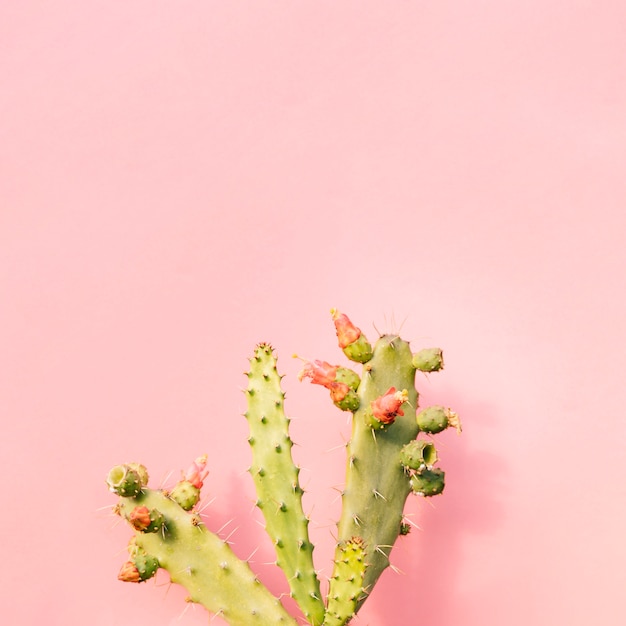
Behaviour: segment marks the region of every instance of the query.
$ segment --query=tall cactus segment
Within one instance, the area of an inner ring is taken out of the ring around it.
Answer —
[[[443,356],[440,348],[427,348],[413,353],[408,343],[395,334],[382,335],[373,346],[344,313],[331,311],[342,355],[361,366],[361,375],[351,369],[319,360],[307,361],[299,377],[326,388],[335,407],[352,414],[352,433],[347,449],[346,475],[334,562],[325,604],[313,563],[313,546],[309,538],[308,520],[303,510],[298,467],[294,464],[281,380],[271,345],[259,343],[250,361],[246,394],[252,463],[249,469],[257,492],[256,504],[265,519],[265,528],[275,548],[277,565],[283,570],[296,603],[310,626],[345,626],[355,616],[390,562],[390,555],[399,535],[407,535],[410,527],[403,518],[405,503],[411,492],[424,497],[439,495],[445,488],[445,473],[436,466],[438,456],[432,436],[449,427],[462,431],[457,413],[439,404],[418,411],[419,394],[415,386],[416,372],[432,373],[443,369]],[[116,466],[108,473],[107,485],[120,499],[114,511],[125,518],[135,533],[128,547],[129,556],[117,576],[121,581],[138,583],[148,580],[160,569],[168,570],[171,581],[186,587],[189,602],[198,603],[233,626],[275,625],[296,626],[298,622],[257,578],[247,562],[237,557],[226,542],[205,526],[197,508],[208,472],[206,455],[195,459],[172,490],[149,489],[147,468],[135,462]]]
[[[250,472],[254,480],[257,494],[257,505],[265,519],[267,531],[273,542],[277,556],[277,563],[284,572],[290,585],[291,593],[310,624],[317,626],[323,622],[325,609],[320,590],[320,584],[314,569],[312,553],[314,548],[309,539],[308,522],[302,507],[302,491],[298,478],[299,469],[294,464],[291,453],[292,443],[288,430],[289,421],[284,412],[284,394],[280,386],[280,380],[271,346],[267,344],[258,344],[248,375],[249,383],[246,392],[248,403],[248,410],[245,415],[249,423],[250,433],[249,442],[254,456]]]
[[[414,383],[416,370],[430,372],[440,370],[444,363],[440,349],[427,349],[413,354],[408,343],[396,335],[385,335],[379,338],[366,360],[362,357],[365,350],[351,351],[352,346],[369,345],[360,330],[354,326],[346,316],[333,310],[339,345],[347,356],[355,361],[364,363],[361,383],[357,390],[359,405],[353,416],[351,441],[347,444],[346,482],[342,496],[342,514],[338,526],[338,546],[359,537],[365,547],[366,568],[363,578],[363,592],[357,601],[355,611],[362,605],[382,573],[389,565],[389,555],[399,535],[406,528],[402,521],[405,502],[412,490],[423,496],[435,495],[443,491],[443,471],[431,468],[438,457],[433,444],[415,441],[420,429],[416,418],[419,397]],[[337,561],[330,584],[329,598],[342,596],[341,566]]]
[[[328,598],[328,605],[324,623],[324,626],[341,626],[349,621],[356,612],[358,604],[365,591],[363,584],[366,568],[365,547],[361,538],[355,537],[348,541],[342,541],[337,545],[334,563],[334,570],[332,580],[332,588]]]
[[[363,602],[382,572],[389,564],[389,554],[400,532],[405,502],[411,490],[409,478],[399,458],[402,448],[417,437],[418,429],[415,417],[418,395],[414,385],[415,371],[411,363],[412,355],[409,345],[397,336],[382,336],[375,345],[372,358],[365,364],[362,382],[359,388],[360,408],[354,413],[352,435],[347,447],[347,459],[346,481],[343,493],[343,507],[338,529],[338,541],[347,541],[356,536],[361,537],[366,547],[367,568],[363,582],[365,591],[359,602]],[[383,404],[379,399],[394,396],[398,391],[388,393],[392,389],[405,391],[404,395],[396,397],[396,403],[405,398],[400,407],[395,407],[396,416],[386,424],[374,415],[376,403]],[[331,596],[334,590],[334,577],[331,581]]]

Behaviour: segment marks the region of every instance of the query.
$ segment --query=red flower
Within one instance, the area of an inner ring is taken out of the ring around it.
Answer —
[[[331,313],[335,326],[338,339],[339,347],[343,349],[355,342],[361,335],[361,330],[355,326],[345,314],[341,313],[335,309],[331,309]]]
[[[203,481],[209,473],[209,469],[206,469],[207,459],[207,454],[197,458],[189,467],[184,475],[183,480],[187,481],[200,490],[203,485]]]
[[[408,400],[408,394],[407,390],[397,391],[395,387],[390,387],[386,393],[371,402],[371,408],[372,414],[377,420],[383,424],[392,424],[397,416],[403,416],[404,412],[400,408],[402,404]]]
[[[316,360],[312,362],[306,362],[305,366],[298,376],[300,381],[304,378],[310,378],[312,383],[321,385],[330,389],[330,385],[336,380],[338,366],[333,366],[324,361]]]

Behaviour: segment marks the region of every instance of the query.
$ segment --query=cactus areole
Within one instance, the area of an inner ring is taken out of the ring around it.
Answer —
[[[265,518],[265,528],[276,552],[276,564],[282,569],[301,614],[294,617],[257,577],[248,563],[235,555],[228,543],[206,527],[198,509],[209,464],[207,455],[196,458],[172,489],[151,489],[147,469],[137,462],[113,466],[106,479],[109,490],[120,498],[114,510],[125,519],[134,533],[128,548],[128,558],[119,571],[119,581],[141,583],[156,575],[159,569],[168,571],[170,580],[187,588],[189,602],[200,604],[233,626],[280,624],[294,626],[304,620],[313,626],[342,626],[354,617],[390,563],[390,554],[399,536],[407,535],[410,529],[403,516],[405,504],[411,493],[426,497],[440,494],[445,486],[443,470],[435,466],[439,459],[431,435],[449,427],[461,431],[458,414],[440,405],[418,411],[416,372],[435,373],[443,368],[443,354],[438,347],[412,352],[409,344],[396,335],[384,335],[372,346],[359,328],[342,312],[331,310],[341,352],[362,370],[360,374],[349,368],[319,360],[306,363],[299,377],[326,388],[334,406],[352,415],[352,434],[347,449],[345,482],[334,563],[325,598],[313,562],[313,546],[309,537],[308,518],[303,509],[299,470],[292,459],[288,417],[285,412],[283,391],[273,349],[266,343],[258,344],[250,361],[246,398],[252,460],[249,471],[257,491],[257,506]]]

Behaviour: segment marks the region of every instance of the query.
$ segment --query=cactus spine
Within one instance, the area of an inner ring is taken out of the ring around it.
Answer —
[[[444,472],[435,466],[438,454],[432,441],[418,438],[419,432],[434,434],[450,426],[461,432],[457,414],[440,405],[417,412],[419,395],[415,385],[415,371],[436,372],[444,367],[441,349],[431,348],[412,353],[409,344],[396,335],[383,335],[373,346],[347,316],[333,309],[332,314],[340,347],[347,358],[362,365],[362,374],[322,361],[307,362],[299,377],[328,388],[334,406],[353,414],[351,439],[347,445],[346,476],[334,563],[326,604],[321,597],[320,584],[314,568],[313,555],[298,476],[299,469],[292,460],[289,422],[284,409],[284,394],[271,345],[259,343],[250,362],[246,393],[252,463],[249,470],[257,491],[257,505],[265,518],[266,530],[276,551],[276,562],[285,573],[293,597],[311,626],[342,626],[350,622],[370,593],[383,571],[390,565],[389,556],[398,536],[409,533],[403,518],[404,503],[411,492],[424,496],[434,496],[444,491]],[[169,571],[170,580],[187,588],[190,602],[199,603],[234,626],[280,624],[295,626],[297,622],[257,578],[247,563],[238,558],[224,540],[206,528],[196,508],[207,472],[207,457],[198,457],[171,491],[149,489],[147,469],[136,463],[114,466],[107,478],[108,488],[120,497],[115,509],[136,532],[129,546],[129,557],[117,577],[124,582],[141,582],[153,576],[159,568]]]

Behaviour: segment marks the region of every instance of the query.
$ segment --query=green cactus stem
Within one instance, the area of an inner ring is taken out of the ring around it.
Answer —
[[[348,541],[340,542],[336,548],[335,561],[335,566],[332,579],[333,585],[333,591],[329,594],[327,610],[323,626],[343,626],[354,616],[358,602],[365,593],[363,583],[366,568],[365,551],[363,540],[359,537],[353,537]]]
[[[257,505],[265,518],[266,530],[274,544],[278,564],[284,572],[290,585],[291,594],[309,622],[315,626],[323,622],[325,609],[320,590],[320,584],[313,566],[313,546],[309,539],[308,522],[302,507],[302,491],[298,478],[299,469],[294,464],[291,453],[292,443],[288,430],[289,421],[284,412],[284,396],[272,349],[268,344],[259,344],[250,363],[249,380],[246,392],[248,407],[246,414],[250,430],[249,441],[254,459],[250,469],[257,492]]]
[[[136,497],[121,497],[118,510],[125,518],[130,519],[133,511],[138,507],[159,511],[165,521],[163,528],[159,532],[151,533],[137,532],[131,545],[131,560],[124,565],[120,574],[121,579],[137,583],[153,574],[157,566],[168,571],[172,581],[185,587],[189,594],[189,601],[204,605],[209,611],[222,617],[232,626],[243,626],[277,624],[288,626],[296,626],[297,622],[288,614],[280,602],[260,583],[248,564],[237,557],[226,542],[210,531],[201,522],[197,513],[187,512],[161,491],[144,488]],[[138,571],[136,575],[129,563]]]
[[[412,364],[413,356],[408,343],[393,335],[384,335],[375,345],[372,358],[367,362],[359,389],[360,407],[354,414],[352,436],[347,448],[348,458],[341,519],[338,526],[338,542],[345,542],[356,536],[361,537],[366,547],[366,569],[363,584],[365,591],[357,602],[357,609],[362,604],[381,574],[389,565],[389,554],[400,532],[405,502],[411,490],[409,479],[400,460],[401,449],[416,438],[418,429],[415,417],[418,395],[414,385],[415,369]],[[386,394],[392,387],[406,392],[406,401],[402,406],[402,414],[383,429],[373,430],[371,426],[371,404]],[[337,595],[334,574],[330,584],[330,596]]]

